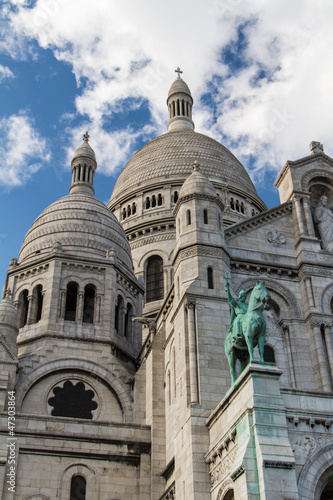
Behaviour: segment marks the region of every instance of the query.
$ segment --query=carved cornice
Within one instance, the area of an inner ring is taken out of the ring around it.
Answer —
[[[229,265],[229,260],[227,255],[221,247],[216,247],[208,245],[198,244],[194,244],[185,248],[181,248],[178,252],[173,262],[175,272],[178,267],[180,263],[180,261],[189,258],[201,256],[208,256],[222,258]]]
[[[241,261],[232,261],[231,259],[230,265],[231,269],[235,272],[244,274],[248,275],[249,274],[261,275],[263,274],[269,277],[279,279],[283,278],[288,280],[298,278],[298,273],[297,269],[293,268],[287,268],[277,267],[273,265],[262,264],[252,263]]]
[[[333,277],[333,269],[332,269],[325,267],[318,267],[311,265],[303,265],[301,269],[299,275],[301,279],[308,276],[319,276],[331,278]]]
[[[268,222],[275,221],[280,218],[285,216],[291,214],[292,210],[292,202],[289,201],[285,203],[269,210],[252,217],[243,222],[238,223],[231,226],[225,229],[225,237],[227,240],[235,237],[241,234],[254,229],[268,223]]]
[[[132,283],[123,275],[119,272],[117,272],[116,275],[116,279],[117,283],[127,290],[132,296],[136,298],[138,296],[139,292],[138,288],[134,287]]]
[[[199,199],[204,200],[215,203],[220,207],[223,212],[224,208],[224,205],[221,199],[216,195],[217,196],[208,195],[201,193],[190,193],[190,194],[183,196],[179,198],[175,206],[173,213],[175,217],[176,217],[179,210],[181,204],[188,202],[195,199]]]
[[[323,169],[314,169],[307,173],[302,177],[300,182],[301,188],[301,189],[306,190],[310,189],[309,188],[309,182],[310,182],[312,178],[321,177],[323,177],[332,181],[333,181],[333,172],[328,171]],[[327,157],[328,158],[329,158],[331,164],[333,164],[333,160],[331,158]]]
[[[175,231],[176,230],[172,229],[173,230],[166,234],[156,234],[147,236],[143,234],[144,235],[139,235],[133,240],[131,239],[132,233],[131,234],[129,240],[131,250],[133,250],[142,246],[155,243],[158,242],[170,240],[174,240],[175,238]],[[136,240],[137,237],[141,239],[138,241]],[[158,229],[158,231],[162,231],[162,229]]]
[[[20,280],[34,276],[38,274],[41,274],[47,271],[49,267],[49,266],[48,262],[47,264],[41,265],[27,269],[23,272],[18,272],[17,277],[18,280]]]
[[[295,468],[295,466],[294,462],[279,461],[263,460],[263,467],[266,468],[272,468],[287,469],[291,469]]]

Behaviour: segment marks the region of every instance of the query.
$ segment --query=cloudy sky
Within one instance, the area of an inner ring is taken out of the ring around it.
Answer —
[[[332,126],[333,106],[332,92],[333,70],[333,1],[323,0],[139,0],[2,0],[0,28],[0,182],[1,186],[0,273],[3,283],[9,260],[17,255],[24,236],[33,221],[43,209],[58,198],[67,194],[71,179],[70,160],[85,131],[89,130],[91,144],[97,154],[98,174],[95,179],[96,197],[105,202],[109,200],[116,177],[133,153],[147,141],[166,131],[167,114],[166,93],[176,76],[174,69],[179,65],[194,97],[193,116],[197,130],[218,139],[235,154],[249,171],[260,195],[270,208],[280,202],[272,183],[287,159],[294,160],[309,154],[309,143],[313,140],[322,141],[327,154],[333,156]]]

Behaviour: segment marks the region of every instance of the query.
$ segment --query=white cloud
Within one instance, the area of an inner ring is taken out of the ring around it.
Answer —
[[[230,0],[170,0],[166,2],[127,0],[100,0],[93,5],[86,0],[38,0],[33,8],[27,8],[23,1],[16,0],[16,11],[10,15],[12,32],[19,41],[26,36],[37,40],[41,47],[52,49],[58,59],[71,64],[79,86],[85,83],[76,103],[78,113],[89,116],[89,130],[100,147],[102,158],[101,169],[109,173],[126,160],[136,142],[139,133],[125,121],[116,131],[108,134],[102,128],[103,114],[119,112],[120,102],[128,97],[148,101],[151,114],[151,124],[143,131],[144,135],[154,127],[157,135],[165,130],[167,115],[165,102],[168,89],[174,77],[173,68],[179,64],[195,98],[194,119],[198,130],[220,139],[246,163],[251,155],[256,157],[254,168],[258,171],[269,168],[279,171],[286,159],[295,159],[308,153],[307,144],[312,140],[319,140],[330,146],[333,142],[330,120],[333,112],[333,101],[331,96],[333,32],[331,28],[333,5],[329,0],[320,0],[314,4],[312,0],[282,0],[278,2]],[[200,105],[200,98],[208,88],[213,74],[220,77],[220,83],[213,88],[213,107]],[[236,42],[240,26],[244,26],[242,52]],[[227,46],[234,55],[231,60],[223,60],[221,53]],[[240,67],[234,67],[238,56]],[[212,110],[217,118],[212,120]]]
[[[44,163],[50,161],[50,155],[46,149],[46,142],[33,127],[32,120],[23,111],[21,114],[13,115],[7,118],[0,119],[0,153],[1,157],[0,174],[0,184],[8,188],[14,187],[22,184],[41,168]]]
[[[0,82],[1,84],[4,80],[14,78],[14,75],[12,71],[7,67],[0,64]]]

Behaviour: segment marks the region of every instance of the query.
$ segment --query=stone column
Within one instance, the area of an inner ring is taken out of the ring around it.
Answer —
[[[28,308],[27,325],[33,324],[35,322],[35,318],[36,314],[35,313],[36,305],[36,301],[33,295],[29,295],[31,296],[28,296],[29,307]]]
[[[313,292],[312,287],[312,282],[311,277],[307,276],[306,275],[305,280],[306,285],[308,300],[311,307],[315,307]]]
[[[98,295],[96,296],[95,305],[94,322],[96,323],[100,323],[101,305],[101,295]]]
[[[301,236],[303,236],[306,232],[305,224],[304,221],[303,208],[301,204],[300,197],[299,195],[294,195],[295,208],[298,224],[300,235]]]
[[[330,327],[326,325],[324,327],[325,335],[325,339],[330,369],[332,379],[333,377],[333,338],[332,340],[333,332],[333,326]]]
[[[188,316],[189,348],[189,357],[190,379],[190,400],[191,404],[198,403],[198,383],[197,360],[197,349],[195,319],[195,303],[187,303]]]
[[[67,296],[67,291],[65,290],[61,290],[60,306],[59,317],[60,319],[64,319],[65,315],[66,300]]]
[[[315,235],[311,210],[310,200],[308,196],[304,196],[303,199],[303,206],[306,224],[307,230],[307,234],[312,237],[316,236]]]
[[[76,322],[78,323],[82,323],[83,319],[83,315],[84,299],[84,292],[80,291],[79,290],[78,294],[76,312]]]
[[[321,331],[320,327],[316,324],[313,325],[313,331],[317,356],[319,373],[320,374],[321,384],[324,391],[330,391],[331,387],[330,386],[330,381],[328,373],[326,358],[322,338]]]

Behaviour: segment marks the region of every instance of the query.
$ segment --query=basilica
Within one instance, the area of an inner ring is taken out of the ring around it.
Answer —
[[[107,206],[94,197],[94,179],[98,160],[86,134],[73,157],[69,193],[46,208],[30,227],[17,256],[11,260],[0,306],[0,495],[3,500],[329,500],[333,498],[333,209],[333,159],[326,155],[322,144],[313,140],[307,157],[286,162],[275,181],[281,204],[267,210],[244,166],[222,144],[196,131],[192,115],[193,100],[190,89],[179,73],[167,96],[168,121],[166,133],[150,141],[134,155],[120,173]],[[249,363],[238,360],[230,367],[226,339],[238,307],[249,311],[258,285],[267,291],[262,315],[266,332]]]

